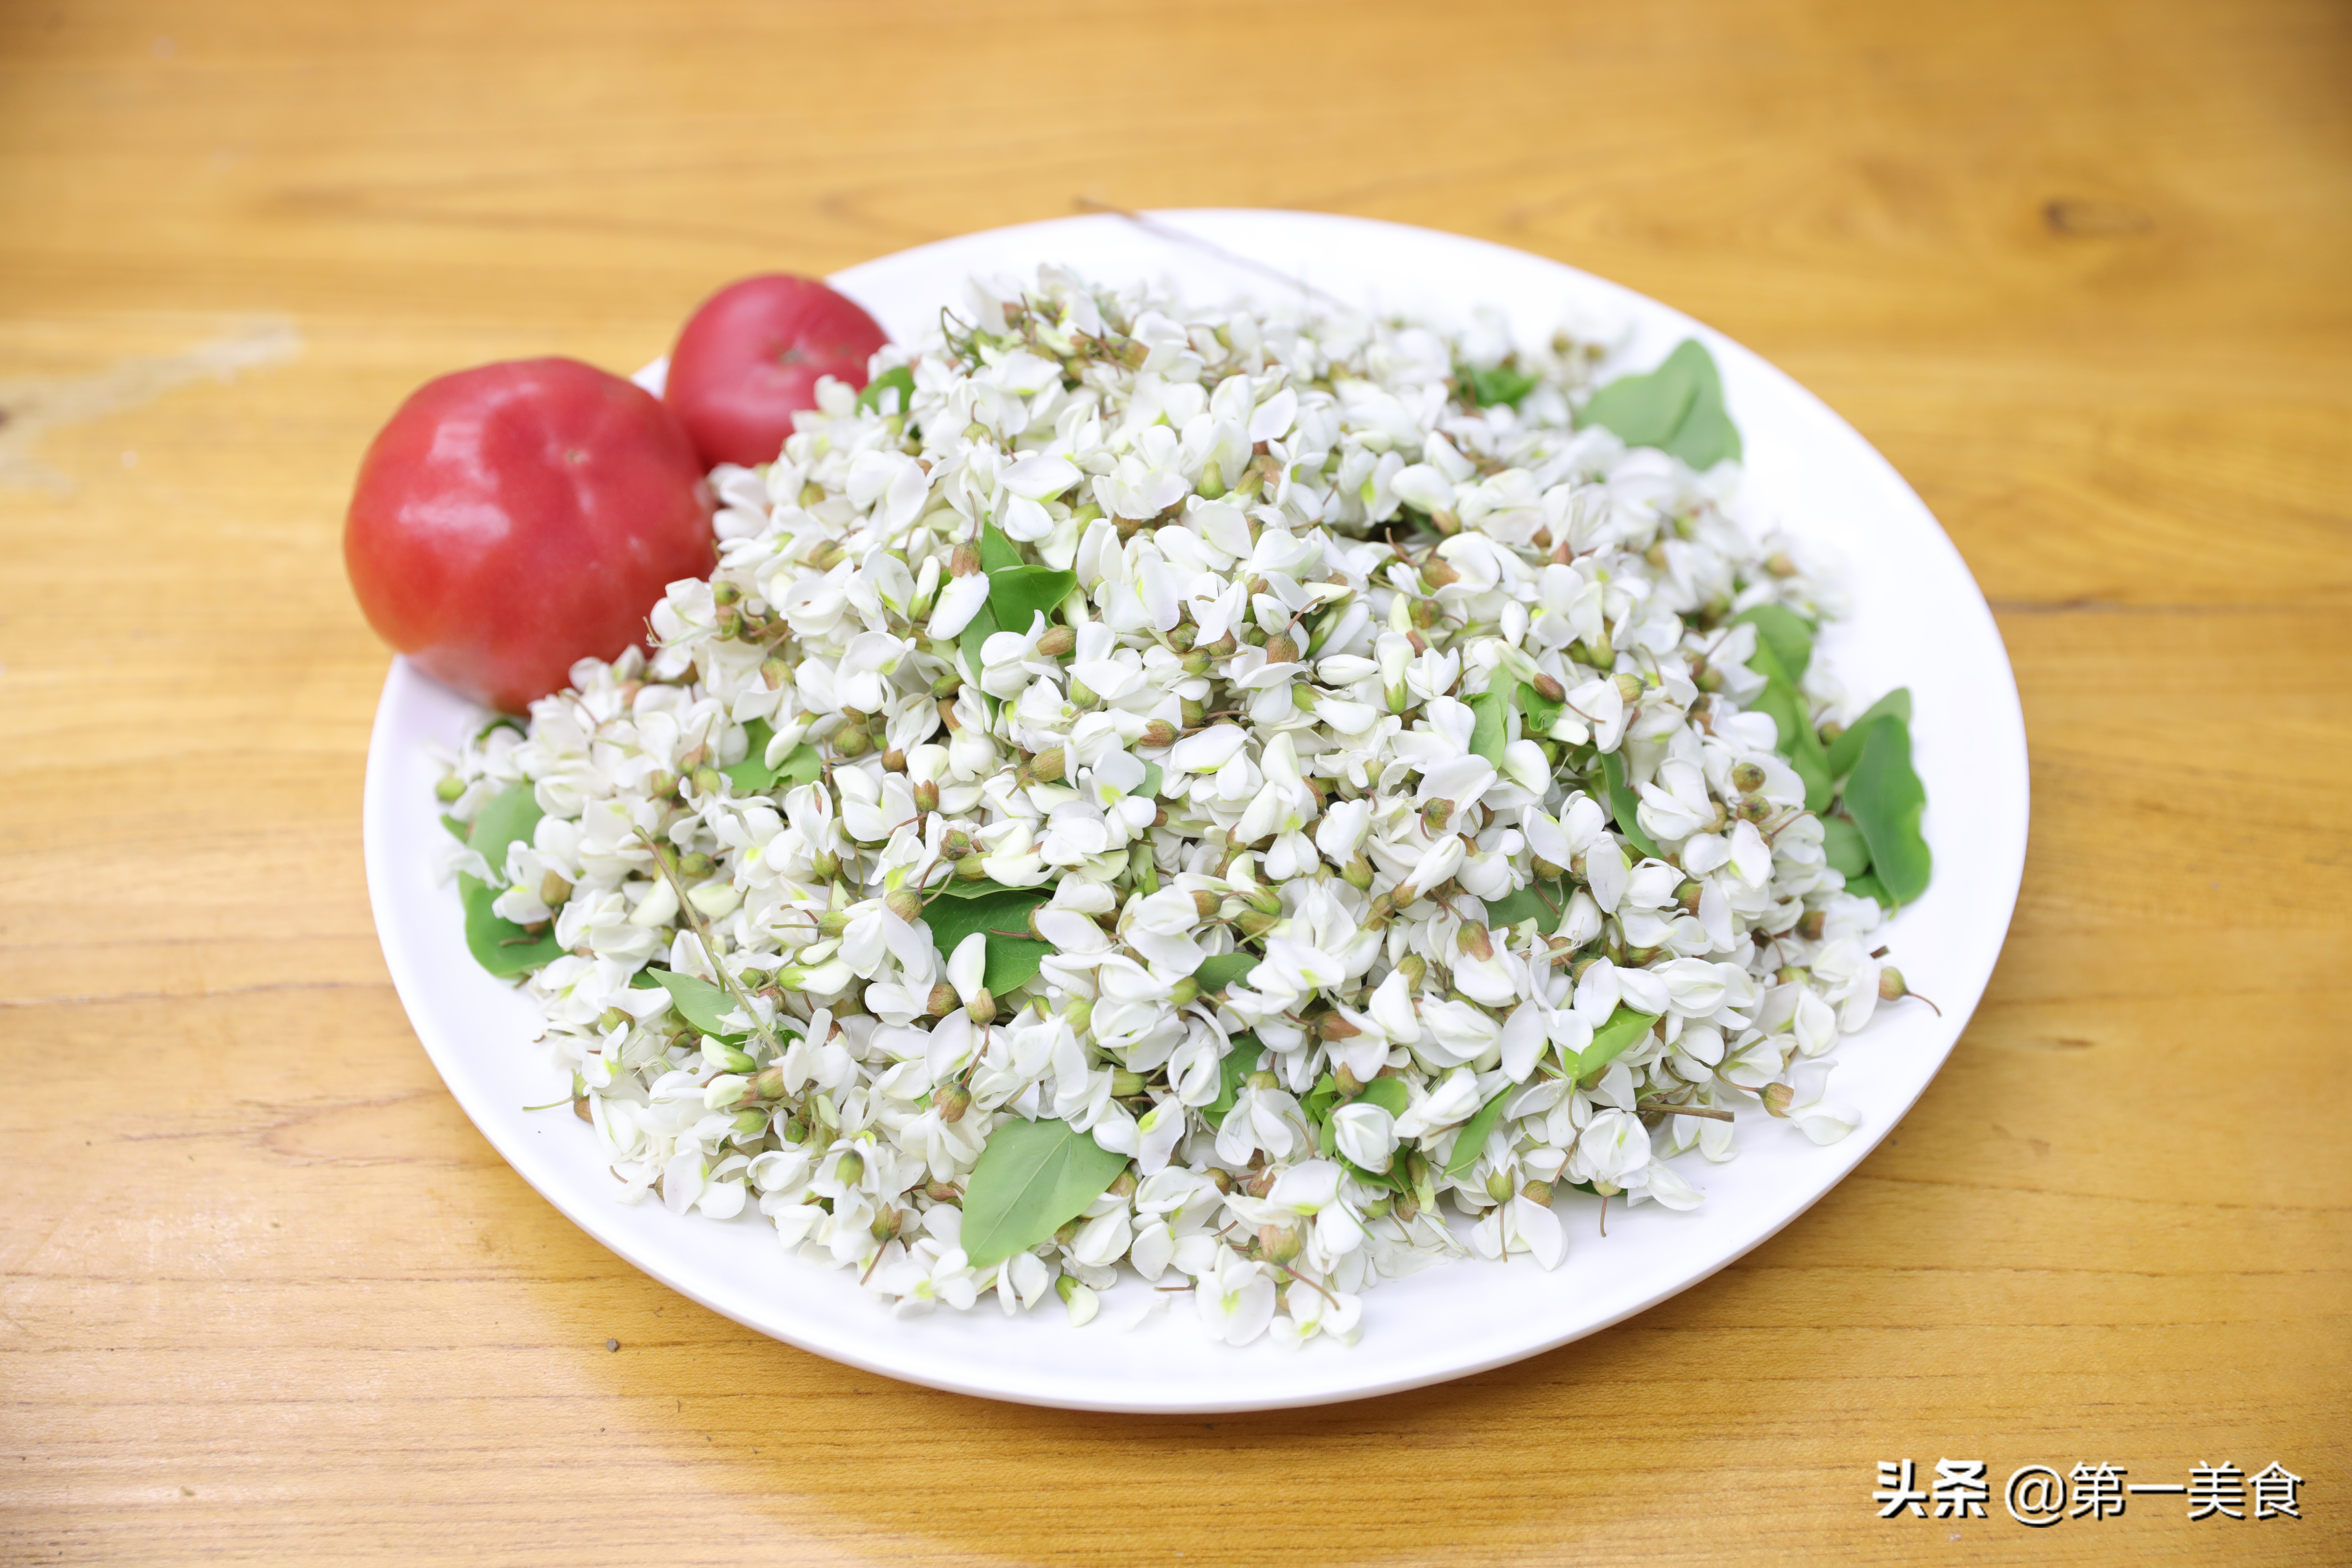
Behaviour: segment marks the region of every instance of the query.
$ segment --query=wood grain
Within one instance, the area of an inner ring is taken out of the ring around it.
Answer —
[[[2352,933],[2352,12],[2320,0],[1904,7],[1831,0],[1685,4],[718,4],[25,0],[0,12],[0,1560],[53,1562],[1168,1563],[1948,1561],[2341,1563],[2350,1557],[2352,1146],[2340,1129]],[[1358,213],[1466,232],[1558,257],[1687,308],[1788,367],[1875,440],[1935,507],[1998,608],[2032,730],[2036,829],[2015,928],[1983,1010],[1905,1125],[1811,1215],[1705,1287],[1561,1352],[1439,1389],[1318,1412],[1176,1422],[1028,1411],[902,1387],[769,1343],[667,1293],[584,1239],[499,1163],[439,1087],[388,987],[365,908],[356,827],[363,744],[384,661],[342,585],[338,520],[358,450],[406,389],[451,366],[532,352],[641,363],[715,283],[752,268],[825,269],[960,231],[1066,213],[1081,195],[1138,205],[1267,205]],[[2138,1480],[2277,1459],[2306,1478],[2303,1521],[2187,1521],[2176,1499],[2030,1534],[2005,1518],[1882,1523],[1867,1500],[1879,1458],[2129,1465]]]

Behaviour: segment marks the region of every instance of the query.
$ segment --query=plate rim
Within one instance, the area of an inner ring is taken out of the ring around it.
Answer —
[[[614,1216],[629,1211],[589,1201],[586,1188],[531,1149],[502,1107],[474,1103],[455,1058],[456,1044],[427,1026],[421,1001],[430,984],[393,902],[394,729],[425,678],[398,658],[387,674],[371,731],[362,804],[363,852],[372,914],[404,1012],[453,1098],[511,1170],[598,1244],[667,1288],[755,1331],[863,1371],[949,1392],[1034,1405],[1125,1414],[1213,1414],[1312,1406],[1408,1391],[1511,1364],[1602,1331],[1698,1285],[1780,1234],[1842,1183],[1893,1131],[1934,1081],[1973,1016],[1999,961],[2020,895],[2031,815],[2030,753],[2013,668],[1985,595],[1942,524],[1884,455],[1818,395],[1747,347],[1657,300],[1549,258],[1472,237],[1382,220],[1272,209],[1160,209],[1139,216],[1202,238],[1240,227],[1351,231],[1359,239],[1403,235],[1557,269],[1583,289],[1638,313],[1664,319],[1706,342],[1712,351],[1843,434],[1881,484],[1890,484],[1916,508],[1968,593],[1952,608],[1979,620],[1997,658],[2000,679],[1986,692],[2006,733],[2003,761],[2014,761],[2014,842],[1994,847],[2000,931],[1971,994],[1941,1025],[1933,1065],[1900,1095],[1900,1107],[1850,1134],[1834,1172],[1757,1233],[1640,1300],[1559,1332],[1535,1334],[1444,1366],[1380,1377],[1372,1356],[1338,1349],[1358,1375],[1320,1387],[1261,1396],[1222,1394],[1150,1398],[1033,1385],[989,1375],[984,1364],[961,1376],[873,1352],[861,1339],[740,1309],[719,1290],[628,1236]],[[855,297],[862,278],[927,263],[981,242],[1129,224],[1120,215],[1088,215],[982,230],[889,253],[834,274],[829,280]],[[922,1332],[922,1325],[896,1323],[884,1315],[884,1333],[903,1344]],[[1274,1348],[1262,1344],[1231,1352],[1237,1372]]]

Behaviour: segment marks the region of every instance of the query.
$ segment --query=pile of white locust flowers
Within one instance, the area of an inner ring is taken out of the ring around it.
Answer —
[[[1844,700],[1810,659],[1811,628],[1835,609],[1799,548],[1732,515],[1738,450],[1711,362],[1696,343],[1596,402],[1592,335],[1516,349],[1495,317],[1455,334],[1339,313],[1194,310],[1151,290],[1107,291],[1050,268],[1031,286],[978,285],[925,343],[878,353],[865,394],[828,380],[772,465],[716,471],[718,570],[672,585],[651,618],[656,651],[577,665],[573,686],[466,743],[441,787],[477,956],[525,982],[627,1201],[729,1219],[754,1202],[788,1249],[846,1269],[908,1314],[994,1294],[1009,1314],[1055,1295],[1083,1325],[1118,1282],[1141,1311],[1183,1290],[1219,1340],[1354,1340],[1369,1287],[1461,1255],[1562,1258],[1561,1187],[1683,1210],[1701,1197],[1668,1157],[1733,1158],[1735,1110],[1759,1108],[1828,1143],[1857,1121],[1825,1093],[1826,1051],[1903,985],[1868,950],[1885,889],[1835,865],[1845,816],[1807,797]]]

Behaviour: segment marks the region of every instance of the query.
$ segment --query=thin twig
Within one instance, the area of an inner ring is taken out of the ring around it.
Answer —
[[[761,1015],[721,961],[719,953],[703,919],[688,896],[688,891],[669,855],[642,829],[635,835],[648,849],[677,898],[680,916],[695,934],[720,986],[751,1020],[762,1042],[772,1054],[781,1047],[771,1026],[761,1021]]]

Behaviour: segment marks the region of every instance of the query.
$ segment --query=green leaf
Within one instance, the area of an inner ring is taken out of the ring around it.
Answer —
[[[539,968],[562,952],[550,925],[535,937],[520,926],[497,915],[491,907],[502,889],[467,875],[460,875],[459,887],[467,945],[474,957],[488,973],[504,978]],[[519,783],[503,791],[482,808],[465,836],[468,846],[479,852],[494,874],[503,879],[508,848],[516,841],[529,842],[542,812],[530,784]]]
[[[1895,907],[1895,901],[1888,894],[1877,877],[1869,873],[1848,879],[1844,891],[1857,897],[1870,897],[1881,904],[1883,908],[1891,912]]]
[[[1483,900],[1488,925],[1496,930],[1516,925],[1528,919],[1555,923],[1565,906],[1565,889],[1559,882],[1520,888],[1501,900]]]
[[[1532,734],[1548,733],[1565,708],[1565,701],[1553,701],[1546,698],[1529,683],[1521,682],[1516,689],[1521,710],[1526,717],[1526,730]]]
[[[910,368],[902,365],[890,369],[873,378],[860,393],[857,401],[861,407],[870,411],[879,410],[881,395],[886,389],[896,389],[898,394],[896,412],[903,416],[910,412],[915,385]]]
[[[1702,471],[1721,460],[1739,458],[1742,449],[1739,434],[1727,414],[1717,368],[1706,348],[1695,340],[1686,340],[1653,373],[1622,377],[1599,389],[1574,418],[1579,428],[1598,425],[1614,431],[1629,446],[1662,448]]]
[[[971,680],[977,685],[983,672],[982,649],[987,638],[1002,629],[990,605],[983,602],[960,635],[959,647]]]
[[[1475,405],[1484,407],[1500,405],[1515,405],[1539,384],[1538,378],[1509,366],[1498,365],[1486,368],[1466,368],[1459,377],[1459,384]]]
[[[1155,762],[1148,762],[1144,764],[1145,772],[1143,780],[1136,793],[1143,798],[1158,798],[1164,776],[1160,764]]]
[[[1301,1107],[1316,1134],[1318,1152],[1328,1158],[1336,1151],[1335,1129],[1328,1119],[1339,1099],[1336,1077],[1328,1071],[1301,1100]]]
[[[774,731],[766,720],[755,718],[746,721],[747,751],[743,760],[722,770],[739,796],[767,793],[780,784],[805,784],[815,781],[823,773],[822,754],[805,742],[796,745],[772,768],[764,759]]]
[[[1401,1078],[1377,1077],[1363,1087],[1356,1101],[1375,1105],[1386,1110],[1393,1116],[1402,1116],[1409,1107],[1410,1098],[1404,1080]]]
[[[1001,1122],[990,1134],[968,1184],[962,1205],[961,1243],[973,1268],[984,1269],[1045,1241],[1101,1195],[1126,1167],[1127,1156],[1101,1149],[1093,1138],[1059,1121],[1025,1121],[1015,1118]]]
[[[492,799],[478,815],[467,836],[467,844],[480,853],[495,877],[504,878],[508,848],[515,840],[529,841],[543,814],[531,785],[519,782]]]
[[[1506,1086],[1468,1120],[1458,1136],[1445,1167],[1445,1174],[1457,1178],[1468,1172],[1476,1162],[1502,1112],[1504,1101],[1514,1090],[1514,1086]]]
[[[1012,889],[985,881],[951,884],[948,895],[928,905],[923,916],[940,955],[950,958],[961,942],[975,931],[987,933],[983,985],[1000,998],[1025,984],[1038,973],[1043,959],[1055,951],[1050,942],[1019,933],[1025,932],[1030,911],[1051,900],[1049,889]]]
[[[983,524],[979,547],[980,563],[983,571],[992,574],[1000,570],[1023,565],[1022,559],[1017,549],[992,521]]]
[[[650,967],[641,972],[668,992],[673,1006],[682,1018],[702,1034],[733,1042],[745,1038],[745,1031],[726,1029],[721,1021],[725,1016],[736,1010],[737,1005],[722,987],[694,976],[663,969]]]
[[[1225,1117],[1231,1113],[1248,1076],[1255,1070],[1264,1047],[1254,1033],[1244,1033],[1233,1037],[1226,1055],[1220,1061],[1220,1091],[1215,1100],[1202,1109],[1202,1113],[1212,1129],[1220,1128]]]
[[[1907,724],[1891,715],[1873,722],[1843,791],[1843,804],[1868,845],[1874,874],[1894,904],[1909,903],[1923,894],[1930,879],[1933,858],[1919,828],[1927,795],[1913,767]]]
[[[1912,717],[1912,699],[1907,688],[1898,688],[1883,697],[1861,716],[1827,748],[1825,758],[1826,766],[1832,778],[1843,778],[1852,771],[1859,756],[1869,727],[1882,718],[1894,717],[1907,725]]]
[[[1212,994],[1224,990],[1233,984],[1245,982],[1246,977],[1262,961],[1259,955],[1245,952],[1214,955],[1205,959],[1193,974],[1202,994]]]
[[[1867,871],[1870,866],[1870,853],[1866,840],[1856,825],[1844,817],[1825,816],[1820,819],[1822,826],[1825,855],[1828,864],[1846,877],[1850,886],[1853,879]]]
[[[1601,755],[1608,805],[1618,831],[1626,837],[1646,857],[1658,858],[1660,853],[1655,843],[1638,823],[1639,796],[1627,782],[1623,760],[1617,752]]]
[[[989,606],[1001,629],[1026,635],[1033,626],[1034,616],[1042,613],[1049,618],[1076,585],[1076,573],[1035,565],[1016,565],[989,572]]]
[[[1810,706],[1789,676],[1771,643],[1759,635],[1757,648],[1748,661],[1749,668],[1765,676],[1766,686],[1749,703],[1750,710],[1770,715],[1776,723],[1776,746],[1805,783],[1807,808],[1817,813],[1826,811],[1833,794],[1832,778],[1811,718]]]
[[[1469,743],[1470,752],[1485,759],[1499,769],[1507,738],[1507,706],[1510,693],[1507,688],[1493,688],[1464,700],[1474,714],[1474,727]]]
[[[495,914],[491,907],[499,892],[467,874],[460,874],[458,880],[465,918],[465,933],[469,951],[485,970],[495,976],[507,977],[532,971],[562,955],[563,950],[553,936],[552,922],[535,939],[521,927]]]
[[[470,843],[470,826],[450,815],[445,814],[439,817],[440,824],[462,844]]]
[[[1733,617],[1733,624],[1753,624],[1758,629],[1759,642],[1770,647],[1791,686],[1801,682],[1810,664],[1814,640],[1814,628],[1805,619],[1776,603],[1755,605]]]
[[[1621,1004],[1608,1021],[1595,1030],[1592,1041],[1580,1053],[1576,1075],[1580,1079],[1596,1074],[1648,1035],[1659,1016],[1633,1011]]]

